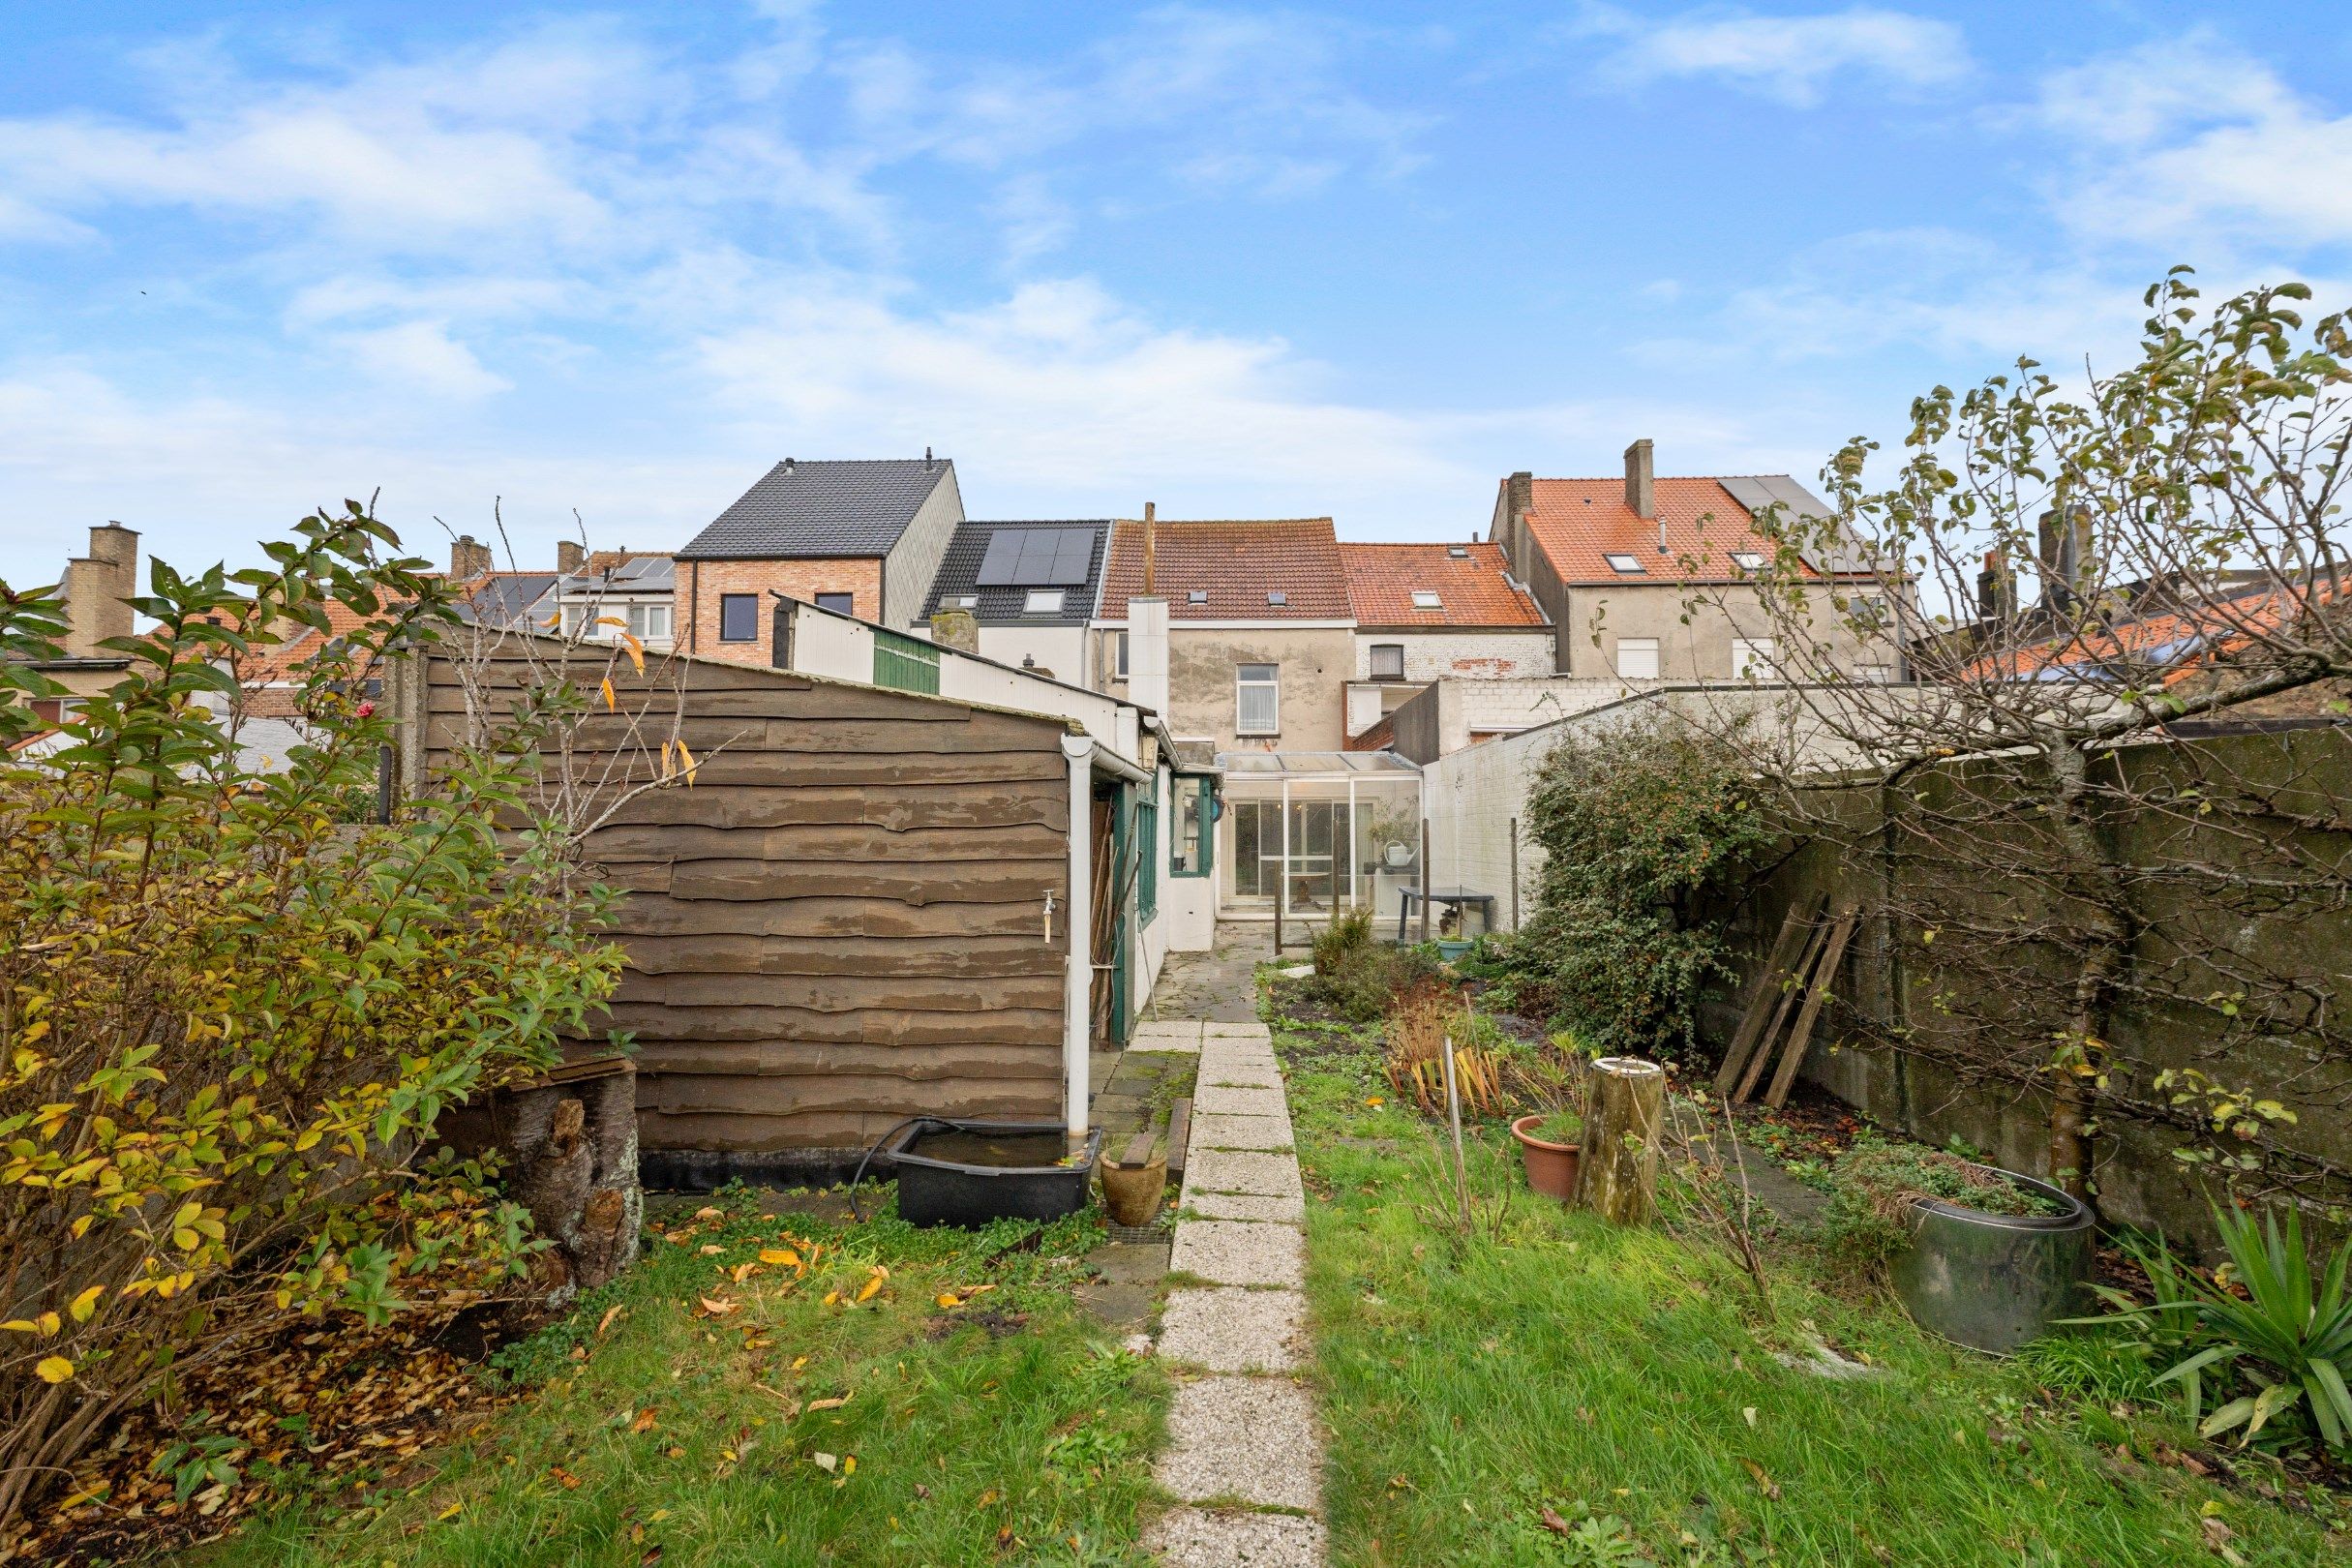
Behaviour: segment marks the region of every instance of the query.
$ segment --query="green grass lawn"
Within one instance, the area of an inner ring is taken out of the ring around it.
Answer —
[[[425,1456],[426,1468],[280,1511],[199,1557],[210,1568],[262,1564],[1129,1564],[1153,1497],[1147,1460],[1158,1439],[1165,1388],[1151,1362],[1123,1352],[1071,1298],[1080,1254],[1101,1234],[1093,1214],[1042,1227],[1005,1221],[981,1233],[915,1229],[890,1216],[858,1227],[762,1213],[756,1194],[718,1197],[726,1218],[698,1221],[684,1242],[651,1240],[643,1263],[501,1360],[538,1387],[466,1441]],[[775,1259],[779,1248],[804,1255],[819,1247],[808,1277]]]
[[[2169,1412],[2050,1398],[2022,1366],[1975,1356],[1928,1339],[1889,1306],[1828,1291],[1802,1248],[1774,1246],[1777,1327],[1764,1322],[1746,1281],[1714,1247],[1660,1229],[1615,1230],[1526,1193],[1500,1126],[1479,1129],[1468,1159],[1481,1191],[1516,1191],[1499,1237],[1459,1244],[1433,1221],[1439,1165],[1428,1125],[1396,1105],[1366,1038],[1333,1026],[1289,1031],[1276,1019],[1307,1181],[1311,1291],[1332,1458],[1326,1493],[1335,1562],[1355,1565],[1615,1563],[1961,1564],[2335,1564],[2352,1560],[2352,1517],[2336,1497],[2270,1502],[2150,1460],[2164,1441],[2197,1447]],[[1800,1352],[1814,1336],[1885,1371],[1866,1382],[1836,1382],[1782,1367],[1774,1351]]]

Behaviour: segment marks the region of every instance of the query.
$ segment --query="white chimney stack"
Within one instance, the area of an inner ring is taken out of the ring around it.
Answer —
[[[1133,596],[1129,600],[1129,699],[1165,718],[1169,700],[1169,608],[1165,599],[1156,596]]]

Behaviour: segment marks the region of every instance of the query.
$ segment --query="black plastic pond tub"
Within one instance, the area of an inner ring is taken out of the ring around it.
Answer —
[[[2063,1207],[2063,1213],[2049,1216],[1996,1215],[1929,1199],[1915,1199],[1910,1211],[1914,1244],[1891,1262],[1894,1290],[1916,1323],[1941,1337],[1979,1350],[2005,1355],[2048,1332],[2054,1321],[2083,1311],[2082,1288],[2090,1269],[2095,1221],[2090,1208],[2056,1187],[2014,1172],[1996,1171],[2005,1179]]]
[[[1102,1133],[1092,1130],[1080,1151],[1067,1163],[1010,1165],[965,1162],[913,1152],[921,1141],[947,1131],[988,1137],[1064,1135],[1062,1124],[968,1121],[928,1118],[900,1130],[883,1150],[896,1168],[899,1217],[920,1227],[946,1224],[973,1228],[1006,1217],[1049,1221],[1086,1207]]]

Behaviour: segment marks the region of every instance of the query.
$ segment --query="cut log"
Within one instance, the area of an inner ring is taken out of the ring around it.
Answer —
[[[1579,1166],[1579,1202],[1613,1223],[1644,1224],[1655,1217],[1658,1151],[1663,1126],[1666,1075],[1658,1064],[1636,1058],[1614,1057],[1597,1060],[1588,1073],[1588,1097]]]
[[[1821,902],[1817,897],[1791,905],[1763,971],[1762,978],[1712,1085],[1719,1096],[1729,1094],[1761,1042],[1765,1020],[1774,1015],[1780,1001],[1794,982],[1788,971],[1803,947],[1805,931]]]
[[[1856,913],[1850,909],[1839,916],[1813,978],[1811,987],[1764,1102],[1773,1110],[1783,1106],[1824,1003],[1836,977],[1845,950],[1856,922]]]

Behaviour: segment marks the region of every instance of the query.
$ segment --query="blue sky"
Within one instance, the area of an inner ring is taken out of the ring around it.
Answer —
[[[597,545],[678,544],[777,458],[951,454],[973,516],[1335,514],[1344,537],[1463,537],[1484,526],[1500,473],[1611,473],[1630,438],[1654,437],[1662,472],[1813,471],[1850,435],[1899,438],[1910,398],[1939,381],[1977,380],[2024,352],[2074,366],[2127,349],[2144,284],[2183,260],[2218,287],[2295,275],[2352,304],[2352,11],[2328,5],[1394,6],[1268,9],[1044,4],[499,7],[478,4],[95,4],[0,9],[0,577],[47,582],[89,523],[120,518],[179,563],[255,558],[251,542],[317,503],[381,489],[383,514],[437,556],[446,524],[482,533],[498,501],[527,563],[580,515]]]

